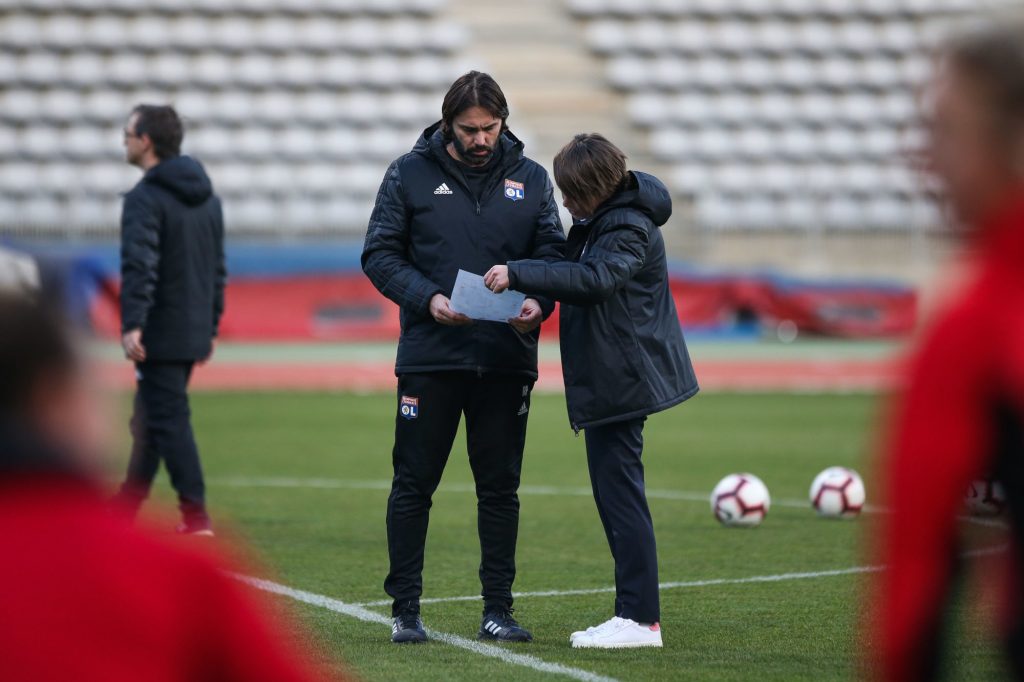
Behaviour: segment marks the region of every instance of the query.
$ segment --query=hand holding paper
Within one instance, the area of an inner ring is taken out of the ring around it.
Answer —
[[[492,293],[484,283],[483,277],[459,269],[451,298],[451,310],[476,320],[507,322],[515,318],[519,318],[522,312],[525,295],[519,292],[503,290],[503,293]]]
[[[510,325],[522,334],[527,334],[539,327],[543,319],[543,312],[539,302],[531,298],[526,298],[523,303],[519,316],[509,320]]]
[[[484,282],[488,289],[496,293],[500,293],[509,288],[510,284],[507,265],[495,265],[484,275]]]
[[[435,294],[431,300],[429,307],[430,313],[438,324],[449,326],[462,326],[473,323],[471,319],[452,310],[450,300],[442,294]]]

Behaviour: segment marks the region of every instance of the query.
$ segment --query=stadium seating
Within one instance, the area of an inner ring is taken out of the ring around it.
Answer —
[[[234,232],[357,234],[363,230],[387,161],[410,149],[423,128],[439,118],[441,94],[454,77],[466,69],[456,56],[467,36],[458,24],[439,16],[444,0],[121,0],[0,0],[0,231],[115,234],[119,215],[119,196],[138,179],[138,171],[122,163],[121,127],[133,104],[173,102],[188,126],[184,149],[205,163],[224,202],[228,229]]]
[[[589,50],[606,60],[606,81],[627,98],[627,113],[634,126],[646,132],[652,157],[669,166],[673,190],[694,200],[697,222],[712,228],[810,228],[899,229],[934,226],[938,219],[922,180],[916,176],[906,156],[919,144],[915,88],[925,80],[930,68],[929,46],[978,4],[969,0],[567,0],[569,10],[582,21]]]
[[[120,131],[127,111],[138,102],[173,102],[187,121],[185,150],[205,162],[224,201],[232,232],[357,235],[362,232],[387,161],[409,149],[424,126],[438,119],[441,93],[455,75],[481,62],[462,62],[470,37],[441,0],[0,0],[0,235],[10,231],[115,234],[120,196],[139,176],[122,162]],[[694,211],[677,210],[708,228],[897,229],[929,227],[938,220],[925,187],[906,159],[920,144],[914,88],[930,71],[929,45],[979,5],[975,0],[568,0],[553,6],[566,31],[581,31],[589,66],[599,65],[602,81],[577,65],[572,73],[587,73],[588,87],[614,94],[602,107],[626,115],[603,121],[591,111],[581,118],[587,125],[616,134],[636,161],[665,177],[677,199],[692,200]],[[569,106],[532,118],[517,109],[515,130],[531,144],[528,128],[577,130],[576,110]],[[545,84],[511,80],[519,102],[551,102]],[[530,146],[535,158],[550,159],[556,147]],[[520,16],[511,31],[526,31],[529,23]]]

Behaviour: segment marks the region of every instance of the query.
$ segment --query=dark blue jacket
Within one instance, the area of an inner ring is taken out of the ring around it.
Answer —
[[[698,387],[669,286],[665,248],[661,229],[671,214],[671,199],[665,186],[654,176],[632,171],[623,189],[604,202],[587,222],[575,224],[568,235],[567,260],[555,264],[529,260],[508,263],[511,287],[528,294],[546,296],[560,301],[560,328],[562,363],[570,421],[575,430],[648,415],[682,402],[697,393]]]
[[[140,182],[124,196],[121,226],[121,302],[122,332],[141,327],[148,360],[186,361],[202,359],[209,355],[224,307],[224,290],[227,276],[224,253],[224,227],[220,200],[213,192],[211,181],[199,162],[187,156],[179,156],[161,162],[146,172]]]
[[[539,330],[525,336],[518,333],[508,323],[478,322],[460,328],[437,324],[429,312],[429,301],[438,292],[450,297],[459,268],[482,276],[494,264],[522,258],[557,260],[563,258],[565,238],[547,171],[523,155],[523,144],[507,130],[500,138],[501,152],[478,197],[472,194],[459,163],[448,154],[438,123],[427,129],[411,151],[392,163],[384,176],[369,223],[362,258],[363,270],[380,292],[400,306],[401,329],[395,374],[451,370],[524,374],[536,379]],[[546,316],[552,312],[554,303],[548,300],[540,300]]]

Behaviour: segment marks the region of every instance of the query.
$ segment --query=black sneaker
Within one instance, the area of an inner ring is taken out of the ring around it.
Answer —
[[[394,618],[391,640],[394,643],[420,643],[428,640],[419,611],[418,604],[409,604],[401,609]]]
[[[485,610],[482,620],[478,638],[482,640],[487,640],[511,642],[532,642],[532,636],[530,632],[520,626],[512,616],[513,608],[496,608]]]

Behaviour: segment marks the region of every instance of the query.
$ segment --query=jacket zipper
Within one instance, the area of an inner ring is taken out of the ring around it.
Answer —
[[[574,422],[573,423],[572,421],[571,426],[574,432],[576,438],[578,438],[581,430],[579,426]]]

